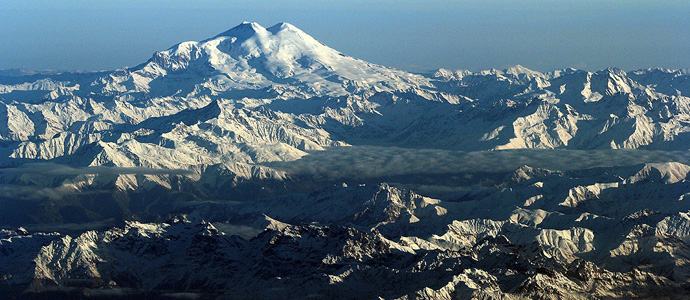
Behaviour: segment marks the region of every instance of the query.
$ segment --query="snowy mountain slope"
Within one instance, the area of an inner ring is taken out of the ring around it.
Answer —
[[[145,160],[145,151],[164,152],[171,148],[175,155],[188,156],[187,150],[206,152],[215,157],[183,159],[175,167],[189,170],[195,165],[246,163],[292,159],[303,155],[300,151],[334,145],[367,144],[409,146],[470,150],[525,148],[637,148],[686,150],[690,145],[687,138],[690,104],[686,89],[687,73],[663,69],[640,70],[629,73],[614,68],[593,73],[571,69],[542,74],[518,65],[509,69],[477,72],[440,70],[430,78],[376,65],[346,56],[322,44],[290,24],[281,23],[266,29],[255,23],[244,23],[212,38],[199,42],[183,42],[167,50],[155,53],[149,61],[136,67],[107,73],[73,73],[0,77],[0,137],[3,141],[0,154],[9,159],[34,159],[47,160],[69,156],[79,157],[83,164],[126,166],[132,164],[112,156],[128,155],[134,161]],[[98,157],[85,158],[79,149],[104,147]],[[194,115],[204,108],[221,110],[199,118]],[[243,136],[228,139],[227,131]],[[162,119],[186,126],[159,123]],[[279,131],[275,126],[292,129]]]
[[[216,91],[255,89],[286,86],[290,88],[298,88],[296,92],[309,95],[325,95],[334,96],[370,90],[381,91],[398,90],[421,85],[430,85],[429,78],[379,66],[349,57],[324,45],[291,24],[280,23],[268,28],[264,28],[256,23],[245,22],[210,39],[200,42],[183,42],[165,51],[158,52],[146,63],[132,69],[106,77],[96,85],[104,92],[139,92],[143,91],[148,93],[167,92],[170,84],[179,81],[188,84],[196,83]]]
[[[570,187],[592,181],[592,171],[558,172],[521,167],[513,174],[524,179],[518,183],[509,175],[511,189],[499,188],[489,197],[454,202],[428,198],[384,184],[373,186],[340,186],[314,192],[244,203],[217,203],[199,202],[188,209],[190,213],[161,223],[128,222],[122,226],[86,232],[77,236],[5,230],[0,241],[0,264],[9,266],[0,285],[3,290],[25,296],[36,295],[97,297],[111,292],[126,297],[160,296],[164,293],[189,293],[201,297],[235,298],[239,295],[266,298],[349,295],[353,298],[416,299],[460,298],[515,299],[540,299],[560,295],[575,299],[680,298],[687,297],[689,245],[688,217],[685,212],[690,209],[677,199],[673,209],[657,211],[647,209],[620,216],[598,214],[594,205],[575,210],[552,208]],[[611,172],[625,190],[656,190],[664,185],[686,194],[688,190],[684,178],[672,183],[645,169],[663,170],[673,166],[652,165]],[[632,209],[626,195],[612,194],[603,199],[611,209]],[[256,227],[255,233],[244,238],[236,235],[241,224]],[[535,189],[543,194],[542,204],[523,202]],[[657,201],[673,203],[674,194],[661,192]],[[633,173],[634,183],[620,176]],[[490,217],[482,217],[482,211],[490,212]],[[356,295],[342,292],[356,290]]]
[[[639,83],[628,77],[628,73],[617,69],[608,69],[593,73],[571,69],[544,74],[526,70],[522,67],[513,70],[484,72],[477,74],[466,74],[460,79],[447,71],[434,74],[445,83],[444,90],[451,91],[473,98],[490,100],[478,105],[485,104],[493,111],[502,109],[511,114],[517,112],[518,116],[505,118],[497,128],[485,136],[485,141],[507,137],[498,148],[556,148],[561,147],[585,149],[592,148],[686,148],[685,130],[685,108],[689,98],[676,93],[668,95],[655,90],[656,86],[645,82]],[[644,74],[653,70],[633,72],[633,74]]]

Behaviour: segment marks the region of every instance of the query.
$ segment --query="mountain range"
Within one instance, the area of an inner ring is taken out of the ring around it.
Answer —
[[[222,299],[273,298],[494,299],[630,299],[683,299],[690,286],[690,207],[687,203],[690,141],[690,75],[687,70],[651,69],[628,71],[612,68],[594,72],[570,69],[541,73],[521,66],[477,72],[442,69],[426,74],[415,74],[366,62],[333,50],[289,23],[280,23],[267,28],[246,22],[201,42],[183,42],[156,54],[139,66],[112,71],[90,72],[39,72],[11,70],[0,72],[0,229],[0,292],[13,298],[75,298]]]

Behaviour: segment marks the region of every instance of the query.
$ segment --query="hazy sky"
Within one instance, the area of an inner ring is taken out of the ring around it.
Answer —
[[[595,71],[611,66],[628,70],[651,67],[690,68],[690,0],[660,1],[619,0],[603,1],[510,0],[444,1],[421,0],[339,1],[256,1],[201,0],[191,1],[161,0],[118,0],[104,1],[82,0],[47,1],[35,0],[1,0],[0,5],[0,69],[15,68],[71,70],[103,70],[136,65],[145,61],[156,51],[166,49],[179,42],[209,38],[244,21],[255,21],[267,27],[283,21],[291,23],[327,45],[349,55],[372,62],[411,71],[426,71],[441,67],[477,70],[505,67],[516,64],[542,71],[573,67]]]

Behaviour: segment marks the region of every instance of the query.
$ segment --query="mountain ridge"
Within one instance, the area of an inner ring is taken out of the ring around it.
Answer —
[[[0,293],[18,297],[89,298],[237,298],[239,294],[254,298],[515,299],[546,299],[558,295],[575,299],[684,298],[690,283],[690,220],[689,216],[690,77],[686,71],[659,68],[626,72],[615,67],[593,72],[571,69],[540,73],[518,65],[501,70],[470,71],[441,69],[431,74],[413,74],[342,55],[287,22],[266,28],[248,21],[206,40],[183,42],[153,54],[148,61],[131,68],[92,73],[1,72],[0,82],[0,267]]]
[[[672,193],[659,193],[661,210],[637,209],[653,202],[629,202],[629,191],[657,191],[661,185],[683,195],[687,194],[687,181],[667,181],[647,171],[634,175],[636,180],[623,184],[627,179],[611,175],[607,188],[616,193],[593,189],[590,194],[574,194],[583,210],[595,212],[602,207],[591,202],[605,201],[609,207],[624,208],[633,212],[626,215],[588,214],[581,211],[547,209],[564,198],[560,191],[582,188],[571,176],[590,183],[595,182],[586,172],[549,172],[524,166],[516,170],[515,174],[532,173],[531,178],[518,182],[507,176],[512,188],[498,190],[488,197],[455,202],[428,198],[384,183],[371,186],[337,186],[307,194],[287,196],[250,203],[218,203],[198,202],[166,221],[151,223],[128,221],[121,225],[69,235],[28,230],[0,230],[0,264],[8,266],[0,282],[0,290],[18,289],[26,296],[37,294],[70,297],[70,291],[88,299],[110,291],[119,291],[123,297],[145,297],[170,291],[192,293],[200,297],[234,298],[238,294],[270,299],[261,285],[282,286],[273,294],[300,298],[309,294],[327,296],[342,290],[360,287],[354,299],[363,295],[395,299],[425,299],[460,296],[494,299],[531,299],[566,294],[573,299],[609,298],[624,299],[632,295],[644,298],[685,296],[689,275],[686,262],[690,249],[687,213],[673,211],[680,207],[664,207],[664,202],[687,207],[674,200]],[[622,175],[636,171],[610,168],[609,172]],[[155,270],[165,270],[163,278],[146,276]],[[396,283],[389,289],[365,288],[390,284],[391,280]],[[489,218],[475,217],[490,209],[494,211]],[[32,270],[25,268],[31,261],[37,266]],[[591,186],[606,184],[606,179]],[[644,263],[655,258],[656,264]]]

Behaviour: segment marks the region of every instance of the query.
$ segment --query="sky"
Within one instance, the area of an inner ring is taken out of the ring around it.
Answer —
[[[40,70],[108,70],[137,65],[148,60],[155,51],[164,50],[180,42],[206,39],[246,21],[252,21],[268,27],[280,22],[291,23],[325,44],[348,55],[379,64],[413,72],[428,72],[439,68],[481,70],[493,68],[502,69],[518,64],[539,71],[548,71],[570,67],[592,71],[613,67],[629,70],[652,67],[690,68],[690,0],[657,1],[644,0],[564,0],[560,1],[530,0],[435,1],[431,0],[266,1],[201,0],[193,1],[167,0],[117,0],[105,1],[83,0],[2,0],[0,4],[0,69],[21,68]]]

